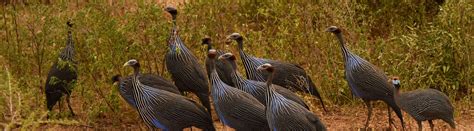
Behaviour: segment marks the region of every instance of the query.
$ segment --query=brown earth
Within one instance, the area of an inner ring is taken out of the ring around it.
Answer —
[[[116,113],[104,113],[112,116],[103,115],[94,122],[87,125],[78,124],[68,125],[52,123],[48,124],[43,124],[36,129],[42,130],[120,130],[147,130],[147,128],[141,120],[136,112],[130,106],[121,106],[122,109],[120,114]],[[329,111],[325,113],[316,102],[311,104],[315,105],[311,109],[325,124],[328,130],[358,130],[363,128],[365,123],[367,110],[364,104],[361,102],[355,105],[332,106],[327,107]],[[377,130],[389,130],[388,125],[387,109],[386,105],[380,102],[374,103],[373,115],[370,124],[370,128]],[[464,109],[455,113],[456,130],[474,130],[474,111],[472,107],[467,106]],[[75,103],[73,106],[78,116],[64,118],[80,121],[78,123],[86,123],[87,119],[85,112],[80,112],[79,108]],[[418,127],[415,120],[405,113],[404,114],[404,118],[407,130],[417,130]],[[449,125],[441,120],[434,120],[435,130],[452,130]],[[214,112],[213,116],[217,130],[233,130],[228,127],[224,128],[221,123],[217,119],[217,117]],[[395,127],[392,126],[392,130],[400,130],[400,124],[399,120],[393,112],[392,117],[395,121]],[[423,122],[423,128],[427,130],[429,126],[428,122]],[[453,106],[457,107],[464,106],[461,104],[456,104]],[[67,111],[65,105],[62,110]],[[126,104],[123,100],[121,104]],[[198,130],[197,128],[193,128],[193,130]],[[55,110],[57,113],[58,109]]]

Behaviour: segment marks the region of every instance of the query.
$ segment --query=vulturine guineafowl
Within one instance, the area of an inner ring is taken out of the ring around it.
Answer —
[[[227,65],[226,67],[222,61],[216,61],[216,70],[221,80],[228,85],[234,87],[234,82],[233,84],[230,74],[231,70]],[[206,36],[206,37],[202,39],[202,43],[203,45],[207,45],[207,51],[213,49],[211,41],[211,38]],[[210,78],[210,74],[211,70],[209,68],[210,61],[207,57],[206,59],[206,68],[209,80]],[[224,51],[216,49],[217,53],[217,56],[224,54]]]
[[[180,94],[179,90],[178,89],[172,82],[167,80],[160,76],[153,74],[139,74],[141,75],[139,78],[140,82],[144,85],[150,86],[150,87],[167,91],[172,93],[179,94]],[[116,75],[112,77],[113,82],[118,84],[117,85],[118,89],[121,96],[127,103],[136,108],[136,103],[133,99],[133,93],[132,91],[133,87],[131,83],[132,83],[133,75],[127,76],[123,78],[121,75]]]
[[[295,102],[286,98],[277,92],[276,92],[272,83],[274,76],[279,73],[271,64],[266,63],[259,66],[257,69],[267,73],[272,74],[268,78],[267,82],[266,97],[266,115],[270,128],[271,129],[277,131],[288,131],[292,130],[305,131],[321,131],[326,130],[326,128],[319,118],[307,109]]]
[[[393,98],[394,90],[394,86],[386,82],[388,78],[383,71],[357,55],[351,52],[345,45],[342,34],[340,29],[335,26],[330,26],[326,31],[334,33],[339,41],[344,59],[345,67],[345,76],[353,95],[362,99],[365,103],[368,109],[368,115],[366,123],[364,128],[368,128],[371,115],[372,115],[372,108],[371,101],[381,100],[386,103],[389,107],[388,106],[389,126],[392,122],[391,116],[390,107],[395,111],[401,122],[402,128],[404,128],[404,124],[402,114],[400,108],[396,104]]]
[[[70,101],[71,92],[75,85],[78,76],[77,73],[77,64],[74,60],[74,42],[72,36],[72,23],[68,21],[67,23],[68,29],[68,34],[67,39],[66,46],[59,55],[58,60],[54,63],[49,72],[46,80],[45,89],[47,109],[51,111],[54,106],[59,100],[60,104],[61,96],[66,95],[66,100],[70,111],[73,116],[75,115],[71,106]]]
[[[231,72],[231,77],[233,81],[234,84],[235,82],[235,87],[248,93],[252,95],[263,104],[267,103],[266,102],[265,92],[267,87],[266,83],[264,82],[257,81],[251,80],[245,78],[239,73],[237,69],[236,58],[232,53],[226,53],[217,58],[221,61],[227,66],[231,67],[232,73]],[[299,97],[294,93],[291,91],[287,89],[277,85],[273,85],[274,90],[286,98],[295,102],[303,106],[308,109],[310,109],[309,108],[304,101],[304,100]]]
[[[310,78],[306,73],[304,69],[298,65],[290,63],[268,59],[258,58],[246,53],[243,48],[243,37],[238,33],[233,33],[227,37],[227,44],[234,40],[238,43],[239,52],[245,68],[246,74],[248,79],[253,80],[265,82],[270,75],[271,74],[265,73],[261,73],[257,72],[256,68],[260,65],[265,63],[269,63],[276,67],[279,73],[275,76],[274,75],[275,82],[274,84],[282,86],[282,87],[294,89],[298,91],[302,91],[306,93],[310,93],[310,94],[319,98],[322,108],[327,111],[324,104],[323,100],[315,85]]]
[[[417,122],[420,131],[422,131],[422,121],[428,121],[432,130],[434,130],[434,125],[432,121],[436,119],[440,119],[444,121],[449,124],[453,128],[455,128],[454,116],[453,115],[454,109],[448,97],[443,93],[437,90],[433,89],[419,89],[412,91],[402,93],[401,94],[399,90],[401,86],[400,81],[398,77],[393,77],[390,82],[393,84],[396,89],[394,96],[395,101],[400,108],[412,116]]]
[[[168,43],[169,50],[165,56],[165,61],[167,69],[170,73],[173,80],[174,80],[175,84],[181,92],[187,91],[195,93],[199,98],[201,102],[207,109],[210,115],[211,111],[209,95],[209,86],[208,79],[205,72],[203,67],[199,63],[196,57],[192,53],[185,45],[182,41],[177,32],[176,21],[177,10],[172,7],[166,7],[165,10],[171,14],[173,18],[174,27],[173,28]]]
[[[190,99],[178,94],[155,88],[145,85],[140,82],[140,63],[136,60],[132,59],[125,63],[124,66],[129,66],[133,68],[134,74],[131,81],[132,89],[133,99],[136,103],[136,108],[142,120],[146,123],[148,127],[153,128],[159,128],[168,131],[176,131],[193,126],[200,128],[206,131],[213,131],[215,130],[212,119],[210,115],[205,108],[199,105]]]
[[[265,115],[265,106],[261,103],[255,98],[251,95],[243,91],[236,88],[231,87],[223,82],[219,77],[216,71],[215,66],[215,61],[217,54],[216,50],[210,49],[208,55],[208,59],[210,59],[211,79],[212,88],[211,91],[211,96],[213,97],[213,101],[215,109],[222,123],[235,129],[238,131],[258,131],[269,130],[267,122]]]

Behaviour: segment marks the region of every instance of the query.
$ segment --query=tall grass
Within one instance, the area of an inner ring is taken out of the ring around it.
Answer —
[[[424,0],[416,2],[403,1],[391,2],[361,2],[322,0],[315,1],[305,0],[294,2],[242,1],[222,0],[224,1],[193,1],[179,6],[178,22],[180,35],[186,44],[202,61],[205,57],[205,48],[201,46],[200,39],[207,35],[211,37],[218,48],[228,50],[237,53],[235,45],[228,47],[224,45],[224,37],[234,32],[240,32],[245,38],[245,49],[255,56],[280,60],[299,64],[310,74],[326,101],[332,105],[352,104],[355,102],[344,79],[343,61],[339,45],[333,35],[324,31],[329,25],[336,25],[343,29],[349,48],[357,54],[383,69],[389,75],[401,76],[404,90],[413,90],[419,88],[435,88],[445,92],[452,100],[472,101],[474,76],[473,67],[473,3],[465,0],[447,1],[439,6]],[[2,5],[0,27],[0,62],[2,66],[2,76],[6,75],[3,69],[8,68],[13,82],[14,96],[6,93],[8,86],[0,86],[0,115],[11,116],[7,100],[11,97],[20,98],[12,100],[20,104],[14,105],[21,118],[28,120],[40,119],[45,111],[44,83],[50,67],[57,58],[59,52],[65,45],[67,20],[73,21],[73,35],[76,42],[76,59],[78,63],[79,79],[73,94],[75,109],[87,115],[81,121],[93,124],[99,118],[106,116],[121,119],[125,115],[120,113],[125,105],[120,99],[116,90],[109,80],[113,74],[130,74],[130,70],[120,67],[124,62],[132,58],[141,60],[144,72],[152,72],[170,78],[164,67],[163,60],[167,47],[166,41],[171,27],[170,18],[163,10],[164,5],[144,1],[134,2],[120,1],[111,3],[98,1],[85,3],[60,2],[49,5],[37,3]],[[1,77],[0,85],[5,85],[6,77]],[[34,124],[34,121],[23,121],[24,125]]]

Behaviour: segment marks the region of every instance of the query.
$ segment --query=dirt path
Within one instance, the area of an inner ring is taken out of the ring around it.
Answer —
[[[357,130],[363,128],[367,114],[365,106],[361,105],[357,105],[355,106],[349,106],[329,107],[329,112],[323,114],[322,110],[317,107],[311,108],[321,119],[325,123],[328,130]],[[81,126],[68,126],[57,124],[46,124],[42,125],[37,129],[44,130],[120,130],[145,130],[147,129],[138,117],[135,111],[127,107],[127,109],[124,109],[120,116],[128,116],[119,120],[115,118],[109,118],[106,116],[97,120],[97,123],[93,123],[91,127]],[[376,130],[388,130],[388,120],[385,106],[377,103],[373,111],[373,116],[370,123],[370,127]],[[474,130],[474,121],[473,112],[468,110],[456,112],[457,116],[455,119],[457,128],[456,130]],[[416,121],[406,114],[404,113],[405,124],[408,130],[417,130],[417,126]],[[440,120],[434,121],[436,130],[452,130],[449,125]],[[230,128],[223,128],[222,124],[217,120],[215,120],[215,126],[219,131],[226,130],[233,130]],[[395,120],[396,127],[392,129],[400,129],[400,124],[399,120],[393,112],[392,116]],[[84,117],[77,116],[68,118],[70,119],[75,119],[79,121],[83,121],[80,119],[85,119]],[[426,122],[423,123],[423,129],[429,129],[429,124]],[[213,118],[217,118],[214,113]],[[197,131],[197,128],[192,129]]]

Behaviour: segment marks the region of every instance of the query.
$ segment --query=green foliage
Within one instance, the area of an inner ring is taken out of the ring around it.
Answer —
[[[247,52],[255,56],[292,62],[301,65],[313,79],[328,104],[338,105],[355,103],[344,77],[342,54],[334,35],[323,31],[330,25],[335,25],[343,29],[349,48],[355,53],[383,69],[387,74],[400,76],[404,90],[413,90],[419,88],[436,88],[441,90],[454,100],[469,100],[472,96],[474,77],[472,59],[473,33],[473,4],[465,0],[449,1],[439,6],[424,0],[414,2],[408,1],[361,1],[357,2],[324,0],[304,0],[292,2],[252,1],[240,1],[225,0],[221,1],[195,1],[179,6],[177,22],[181,38],[188,48],[199,58],[204,61],[206,53],[199,40],[207,35],[211,37],[216,48],[227,50],[237,54],[236,45],[224,46],[224,38],[233,32],[237,32],[243,35],[245,39],[244,47]],[[170,16],[163,11],[164,6],[141,1],[136,3],[120,1],[112,4],[99,1],[86,3],[62,2],[49,5],[31,3],[27,5],[7,5],[0,8],[0,28],[4,31],[0,32],[0,57],[5,57],[0,62],[10,69],[14,84],[15,92],[21,93],[22,117],[29,119],[40,119],[41,117],[30,115],[32,111],[45,111],[44,84],[50,66],[57,60],[60,50],[65,47],[67,35],[66,21],[70,19],[74,22],[73,31],[77,68],[79,75],[73,95],[76,110],[86,115],[85,123],[91,123],[104,116],[119,119],[127,116],[110,110],[118,112],[131,109],[119,98],[117,90],[107,81],[115,74],[129,75],[131,70],[122,67],[123,63],[132,58],[139,59],[144,72],[153,72],[169,78],[169,74],[165,73],[163,57],[168,50],[167,41],[172,25]],[[5,106],[8,94],[1,94],[0,104]],[[2,78],[0,80],[0,92],[7,90]],[[5,112],[6,108],[0,106],[0,111]],[[242,73],[244,66],[239,66]],[[32,115],[42,115],[38,112]]]

